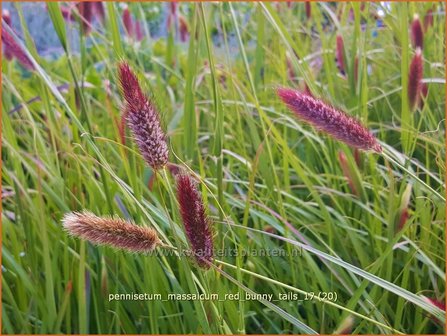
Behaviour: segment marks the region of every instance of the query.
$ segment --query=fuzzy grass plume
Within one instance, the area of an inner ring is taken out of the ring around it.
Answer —
[[[6,58],[13,59],[11,58],[16,58],[19,63],[24,67],[29,70],[36,70],[33,64],[21,47],[2,25],[2,34],[1,41],[2,39],[4,53]]]
[[[423,43],[424,35],[421,22],[420,21],[419,16],[415,13],[411,26],[411,37],[412,43],[414,48],[418,48],[423,49]]]
[[[145,96],[140,86],[137,78],[126,62],[119,63],[119,79],[123,96],[125,100],[124,113],[127,123],[133,134],[133,136],[143,157],[149,166],[156,170],[165,166],[168,161],[168,148],[165,134],[161,127],[159,115],[154,103]]]
[[[427,32],[427,31],[429,28],[429,27],[433,26],[433,9],[429,9],[424,17],[423,23],[424,27],[424,31]]]
[[[135,23],[135,37],[137,41],[142,41],[144,38],[144,32],[142,28],[141,23],[140,21],[136,20]]]
[[[345,75],[346,73],[345,68],[344,49],[344,43],[343,39],[341,35],[337,35],[336,40],[336,56],[337,66],[342,74]]]
[[[9,10],[3,9],[2,12],[2,18],[6,24],[10,27],[11,27],[11,18]],[[9,49],[4,47],[4,55],[7,60],[12,60],[13,56],[10,51]],[[3,32],[4,34],[4,31]]]
[[[93,2],[78,2],[77,7],[78,11],[81,18],[81,24],[83,28],[82,30],[84,34],[89,34],[91,30],[92,26],[93,16],[93,9],[94,11],[93,5],[94,7]]]
[[[305,4],[305,8],[306,18],[309,20],[311,17],[311,5],[310,1],[306,1]]]
[[[126,7],[123,11],[122,15],[122,19],[124,27],[128,36],[131,37],[134,35],[133,22],[130,11],[128,7]]]
[[[420,48],[417,48],[414,56],[411,62],[409,70],[408,85],[408,92],[409,106],[411,110],[414,110],[419,103],[422,93],[422,82],[423,72],[422,53]]]
[[[88,211],[78,212],[67,213],[62,220],[64,228],[71,234],[95,244],[102,245],[107,245],[132,252],[149,252],[153,250],[161,244],[157,234],[153,229],[139,226],[116,217],[99,217]]]
[[[177,177],[177,196],[180,207],[180,212],[188,240],[189,240],[192,251],[197,262],[202,268],[210,268],[209,264],[213,258],[213,239],[209,221],[204,206],[203,201],[194,181],[192,179],[190,175],[184,174],[179,174]]]
[[[379,154],[382,149],[376,138],[359,121],[343,112],[303,92],[287,88],[279,88],[276,93],[286,105],[295,113],[297,117],[305,121],[314,126],[318,129],[325,132],[336,139],[344,142],[352,147],[364,150],[373,150]]]

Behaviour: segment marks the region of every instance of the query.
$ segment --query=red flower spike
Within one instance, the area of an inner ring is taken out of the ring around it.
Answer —
[[[210,267],[209,263],[213,261],[213,238],[209,220],[206,214],[203,201],[194,181],[192,180],[191,176],[184,174],[179,174],[177,177],[177,196],[180,208],[180,212],[188,240],[195,258],[200,267],[206,268]]]
[[[278,88],[277,93],[281,99],[296,115],[300,119],[312,125],[318,129],[343,142],[355,148],[366,150],[373,150],[379,154],[382,149],[376,138],[356,119],[337,109],[307,94],[293,89],[283,88]]]
[[[427,32],[428,28],[432,26],[433,24],[433,10],[431,9],[429,9],[424,17],[423,23],[424,27],[424,31]]]
[[[2,18],[6,24],[10,27],[11,27],[11,18],[9,10],[4,9],[2,12]],[[4,50],[4,55],[7,60],[12,60],[13,56],[9,49],[7,48],[3,48]]]
[[[188,37],[189,37],[189,33],[188,24],[184,16],[183,15],[179,15],[179,26],[180,38],[181,42],[186,42]]]
[[[137,41],[142,41],[144,38],[144,33],[142,29],[140,21],[136,21],[135,24],[135,36]]]
[[[156,170],[165,166],[168,160],[168,148],[165,134],[161,127],[159,114],[153,102],[148,99],[143,93],[136,76],[125,61],[119,64],[119,77],[122,93],[126,103],[124,109],[126,116],[127,123],[133,134],[133,136],[143,157],[149,166]]]
[[[2,18],[5,22],[7,25],[11,27],[11,18],[9,10],[3,9],[2,12]]]
[[[305,4],[305,10],[307,19],[310,19],[311,17],[311,5],[310,1],[306,1]]]
[[[33,64],[24,51],[21,47],[14,39],[6,30],[7,29],[2,29],[2,37],[1,37],[3,45],[5,56],[6,58],[6,54],[12,59],[14,56],[20,64],[27,69],[31,71],[35,69]]]
[[[90,33],[91,30],[91,26],[93,18],[93,3],[91,2],[79,2],[77,5],[78,11],[81,17],[83,32],[86,34]]]
[[[93,3],[92,1],[93,9],[95,16],[99,17],[100,20],[103,24],[105,20],[105,12],[104,5],[102,1],[94,1]]]
[[[422,61],[422,53],[420,48],[418,48],[411,62],[409,70],[408,85],[408,92],[409,106],[410,110],[414,110],[415,107],[418,106],[421,95],[422,89],[423,64]]]
[[[415,14],[411,25],[411,40],[414,48],[418,48],[423,49],[423,44],[424,34],[423,32],[421,23],[417,14]]]
[[[129,37],[133,37],[134,34],[133,29],[133,23],[131,15],[128,7],[127,7],[123,10],[122,17],[123,25],[124,25],[126,32]]]
[[[132,223],[116,217],[99,217],[90,212],[85,211],[83,212],[75,212],[66,214],[62,220],[64,228],[71,234],[85,240],[87,240],[94,244],[103,245],[108,245],[117,248],[123,249],[132,252],[149,252],[153,250],[161,243],[155,230],[145,227],[138,226]]]
[[[337,35],[336,40],[336,55],[337,65],[342,75],[344,75],[346,74],[345,69],[344,50],[344,43],[343,39],[341,35]]]

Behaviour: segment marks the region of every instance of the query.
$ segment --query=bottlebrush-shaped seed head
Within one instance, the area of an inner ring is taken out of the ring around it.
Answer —
[[[177,13],[178,2],[177,1],[174,1],[170,2],[170,12],[172,15],[176,15]]]
[[[421,48],[417,48],[414,56],[411,62],[409,70],[408,85],[408,92],[409,106],[412,111],[418,104],[421,96],[422,86],[423,69],[422,56]]]
[[[77,5],[78,11],[81,18],[82,25],[83,29],[82,30],[84,34],[86,34],[90,33],[92,25],[93,15],[94,6],[92,2],[79,2]]]
[[[318,129],[328,134],[336,139],[344,142],[352,147],[364,150],[373,150],[380,154],[382,149],[376,138],[356,119],[337,109],[307,94],[293,89],[285,88],[278,88],[277,93],[281,99],[296,115],[300,119],[312,125]]]
[[[82,212],[74,212],[66,214],[62,220],[64,228],[72,235],[99,245],[108,245],[112,247],[123,249],[132,252],[137,252],[142,253],[151,251],[161,244],[156,231],[150,228],[138,226],[132,223],[116,217],[99,217],[88,211]]]
[[[91,3],[93,4],[93,6],[94,14],[99,18],[102,23],[104,23],[105,17],[105,12],[104,5],[102,1],[95,1]]]
[[[419,48],[423,49],[423,44],[424,34],[423,32],[421,23],[417,14],[415,14],[411,25],[411,37],[412,43],[414,48]]]
[[[305,4],[305,6],[306,18],[309,19],[311,18],[311,5],[310,1],[306,1]]]
[[[6,24],[10,27],[11,27],[11,18],[9,10],[3,9],[2,12],[2,18]],[[7,49],[9,48],[3,48],[4,50],[4,55],[7,60],[12,60],[13,56],[9,50]]]
[[[343,39],[341,35],[337,35],[336,40],[336,57],[337,65],[340,71],[344,76],[346,74],[345,69],[344,50],[344,43]]]
[[[445,300],[436,299],[430,298],[423,296],[422,295],[423,300],[428,303],[433,305],[445,311],[446,311],[446,305]]]
[[[72,14],[72,9],[68,7],[64,6],[60,6],[60,10],[62,15],[65,20],[70,21],[75,21],[75,19]]]
[[[126,7],[123,11],[122,15],[122,19],[124,27],[128,36],[132,38],[134,34],[133,29],[133,21],[128,7]]]
[[[346,318],[340,325],[333,333],[335,335],[347,335],[352,333],[352,331],[354,324],[355,321],[352,315],[348,315]]]
[[[2,34],[1,38],[5,55],[11,59],[15,57],[20,64],[24,67],[29,70],[35,70],[35,67],[22,48],[9,33],[4,28],[2,23]]]
[[[177,176],[177,196],[180,208],[180,212],[188,240],[197,263],[204,268],[210,268],[209,264],[213,258],[213,238],[209,220],[204,207],[203,201],[194,181],[188,174],[181,174]]]
[[[140,20],[139,22],[138,19],[135,23],[135,36],[137,41],[142,41],[144,38],[144,32],[141,26]]]
[[[433,25],[433,10],[431,9],[429,9],[424,17],[424,31],[427,32],[428,28]]]
[[[429,297],[422,296],[422,299],[426,302],[437,307],[445,312],[446,310],[446,302],[444,297],[444,299],[432,298],[427,298]],[[430,317],[432,320],[436,322],[442,326],[444,326],[444,322],[443,324],[441,321],[434,317]]]
[[[2,12],[2,18],[5,22],[7,25],[11,27],[11,20],[10,11],[6,9],[3,9]]]
[[[131,131],[141,153],[147,164],[155,170],[164,167],[168,161],[168,148],[165,134],[161,127],[159,114],[153,102],[146,97],[142,91],[137,78],[126,62],[119,63],[119,77],[121,88],[125,101],[124,113],[126,114],[127,123]]]
[[[186,42],[188,37],[189,37],[189,33],[188,24],[185,17],[183,15],[179,15],[178,17],[179,21],[179,26],[180,38],[181,42]]]

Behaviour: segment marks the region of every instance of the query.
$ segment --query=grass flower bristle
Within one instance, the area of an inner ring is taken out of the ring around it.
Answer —
[[[425,15],[424,18],[423,22],[424,28],[424,32],[427,32],[428,28],[432,26],[433,26],[433,9],[429,9]]]
[[[276,93],[286,105],[295,113],[297,117],[316,127],[317,129],[325,132],[336,139],[344,142],[352,147],[364,150],[373,150],[379,154],[382,149],[376,138],[359,121],[343,112],[303,92],[287,88],[279,88]]]
[[[91,30],[92,26],[93,16],[93,2],[82,2],[82,1],[77,4],[78,11],[81,18],[82,23],[81,24],[83,28],[82,30],[84,34],[89,34]]]
[[[341,35],[337,35],[336,40],[336,56],[337,66],[339,69],[342,75],[345,75],[346,73],[345,68],[344,49],[344,43],[343,39]]]
[[[186,174],[179,174],[177,177],[177,196],[180,207],[180,212],[188,240],[189,240],[192,251],[197,262],[202,268],[209,268],[209,264],[213,259],[213,238],[209,219],[206,214],[202,198],[191,176]]]
[[[11,27],[11,18],[9,10],[3,9],[2,12],[2,18],[6,24],[10,27]],[[5,58],[10,61],[11,59],[12,61],[13,56],[8,48],[3,47],[4,53]]]
[[[409,70],[408,83],[408,92],[409,106],[411,110],[414,110],[418,105],[421,98],[422,92],[423,63],[422,60],[422,53],[420,48],[417,48],[414,56],[411,62]]]
[[[311,18],[311,5],[310,1],[306,1],[305,3],[305,7],[306,17],[308,20]]]
[[[16,58],[19,63],[24,67],[29,70],[35,70],[35,67],[22,48],[6,30],[2,24],[2,35],[1,39],[2,39],[4,53],[6,58],[13,59],[11,58]]]
[[[421,23],[418,15],[416,14],[415,13],[411,26],[411,37],[412,43],[414,48],[419,48],[423,49],[423,43],[424,35]]]
[[[64,228],[71,234],[85,240],[87,240],[94,244],[105,245],[126,250],[132,252],[149,252],[153,250],[161,244],[156,231],[150,228],[138,226],[132,223],[116,217],[99,217],[88,211],[82,212],[74,212],[66,214],[62,220]]]
[[[129,37],[133,37],[134,33],[133,28],[133,22],[130,11],[128,7],[127,7],[123,10],[122,17],[122,21],[127,34]]]
[[[121,88],[125,101],[124,112],[126,116],[127,123],[133,134],[134,138],[143,157],[147,164],[155,170],[159,169],[165,166],[168,161],[168,148],[165,134],[161,127],[159,115],[154,103],[146,97],[143,93],[136,76],[125,61],[119,64],[119,77]]]

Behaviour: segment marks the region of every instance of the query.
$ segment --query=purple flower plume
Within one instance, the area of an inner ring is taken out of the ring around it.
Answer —
[[[133,22],[132,17],[130,11],[128,7],[127,7],[123,10],[122,17],[123,25],[124,25],[126,32],[129,37],[133,37],[134,33]]]
[[[6,56],[4,57],[10,58],[15,57],[20,64],[29,70],[35,70],[34,65],[25,53],[21,47],[14,39],[6,30],[7,29],[2,29],[2,37],[1,37],[3,45],[4,52]]]
[[[127,123],[133,134],[133,136],[143,157],[148,164],[155,170],[159,169],[165,166],[168,160],[168,148],[165,134],[161,127],[159,114],[153,102],[146,97],[142,91],[137,78],[126,62],[119,63],[119,78],[123,95],[125,100],[124,114],[126,115]]]
[[[366,150],[373,150],[380,154],[382,149],[376,138],[357,120],[343,112],[334,108],[319,100],[305,93],[293,89],[283,88],[279,88],[276,93],[286,105],[295,113],[297,117],[332,136],[336,139],[342,141],[355,148]]]
[[[93,10],[96,16],[100,19],[103,24],[105,20],[105,10],[104,5],[102,1],[95,1],[91,3],[93,4]]]
[[[83,33],[87,35],[90,33],[92,27],[93,15],[93,6],[94,8],[93,2],[78,2],[77,5],[78,11],[81,18],[83,30]]]
[[[337,65],[340,71],[344,76],[345,74],[345,68],[344,49],[344,43],[343,39],[341,35],[337,35],[336,40],[336,57]]]
[[[202,268],[210,268],[209,264],[213,258],[213,239],[209,221],[204,208],[203,201],[199,192],[196,187],[195,183],[189,175],[183,174],[179,174],[177,177],[177,196],[180,207],[180,212],[188,240],[189,240],[192,251],[197,262]]]
[[[144,32],[141,26],[141,22],[140,21],[136,21],[135,24],[135,36],[137,41],[142,41],[144,38]]]
[[[422,62],[422,53],[420,48],[417,48],[414,56],[411,62],[409,70],[408,85],[408,92],[409,106],[412,111],[418,104],[421,98],[422,90],[423,63]]]
[[[433,25],[433,9],[429,9],[424,17],[423,23],[424,27],[424,31],[427,32],[428,28]]]
[[[3,9],[2,14],[2,18],[6,24],[10,27],[11,27],[11,18],[9,10]],[[9,48],[4,48],[4,54],[5,58],[9,61],[12,60],[13,56],[9,50],[7,49]]]
[[[415,14],[411,26],[411,37],[412,43],[414,48],[419,48],[423,49],[423,43],[424,35],[421,23],[417,14]]]
[[[90,212],[85,211],[83,212],[74,212],[66,214],[62,220],[64,228],[71,234],[95,244],[104,245],[108,245],[113,247],[123,249],[132,252],[149,252],[153,250],[161,244],[157,234],[153,229],[136,225],[119,218],[105,217],[99,217]]]
[[[305,7],[306,17],[308,20],[311,18],[311,5],[310,1],[306,1],[305,3]]]

